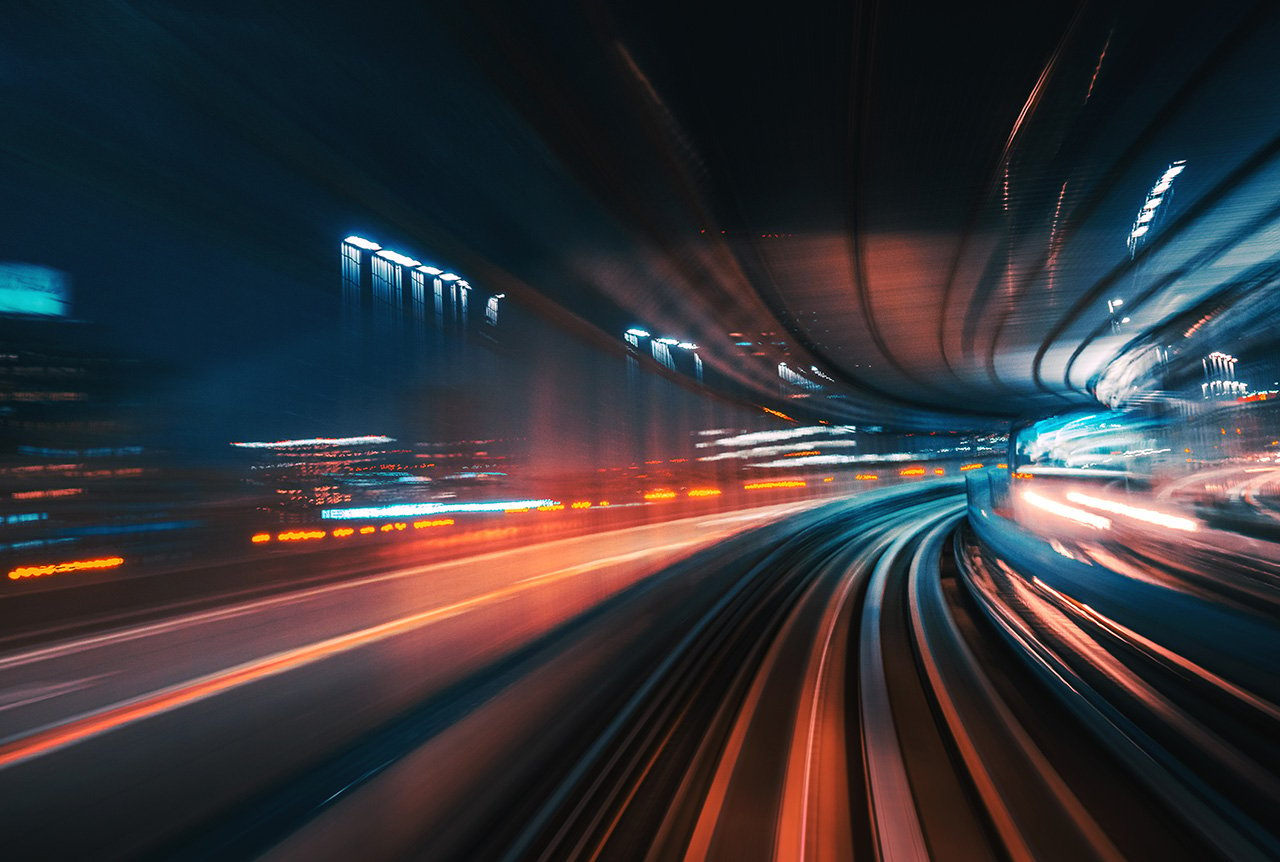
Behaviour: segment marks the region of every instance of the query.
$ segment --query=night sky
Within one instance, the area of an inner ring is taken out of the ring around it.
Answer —
[[[76,316],[109,325],[123,349],[176,369],[157,402],[202,412],[211,435],[299,433],[332,420],[333,395],[307,383],[333,373],[339,240],[352,232],[466,274],[483,292],[507,291],[585,343],[616,351],[618,327],[641,322],[704,343],[708,361],[734,366],[724,333],[735,327],[787,329],[876,414],[924,422],[923,406],[1008,413],[1011,385],[983,375],[974,332],[939,332],[938,346],[893,337],[897,308],[937,307],[938,283],[974,273],[958,297],[981,297],[998,255],[965,264],[958,238],[986,226],[1010,134],[1045,68],[1054,71],[1014,162],[1018,228],[1034,228],[1038,262],[1056,198],[1122,225],[1172,146],[1135,155],[1130,144],[1186,81],[1241,25],[1249,6],[1154,16],[1163,6],[1076,4],[711,4],[691,10],[677,4],[382,4],[31,2],[11,7],[0,40],[1,182],[5,190],[0,259],[48,264],[71,274]],[[882,332],[864,332],[868,301],[888,315]],[[745,381],[767,387],[770,369],[729,368]],[[930,390],[944,359],[959,385]],[[786,246],[740,243],[773,233],[799,239]],[[1067,176],[1080,178],[1069,197],[1058,190]]]

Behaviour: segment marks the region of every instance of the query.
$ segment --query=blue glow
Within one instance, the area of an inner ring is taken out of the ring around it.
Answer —
[[[636,328],[631,328],[626,331],[626,334],[632,335],[638,337],[650,337],[650,333],[642,329]]]
[[[61,271],[42,266],[18,263],[0,263],[0,313],[30,315],[46,317],[60,317],[68,314],[70,305],[67,278]]]
[[[356,236],[349,236],[342,242],[356,247],[371,251],[376,251],[382,248],[380,245],[369,240]]]
[[[443,270],[434,266],[422,265],[419,270],[429,275],[433,275],[433,276],[442,274]]]
[[[499,512],[511,509],[535,508],[541,506],[558,505],[558,501],[548,499],[524,500],[450,504],[437,503],[393,504],[384,506],[332,509],[321,510],[321,519],[332,520],[399,518],[437,514],[479,512]]]
[[[446,272],[439,276],[441,280],[450,282],[459,280],[460,276],[451,272]]]

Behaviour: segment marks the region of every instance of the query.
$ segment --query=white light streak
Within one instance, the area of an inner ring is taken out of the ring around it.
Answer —
[[[349,236],[343,240],[343,243],[367,250],[374,251],[381,249],[380,245],[369,240],[356,236]]]
[[[1043,510],[1067,519],[1098,529],[1111,529],[1111,522],[1108,518],[1049,499],[1033,491],[1023,491],[1022,498],[1028,503]]]
[[[1190,519],[1140,507],[1133,506],[1116,501],[1096,497],[1073,491],[1066,495],[1069,501],[1111,513],[1124,515],[1131,518],[1163,527],[1194,533],[1198,528],[1196,522]]]
[[[268,442],[234,442],[229,445],[241,448],[262,448],[266,449],[311,447],[320,446],[340,446],[377,444],[394,442],[394,438],[380,435],[368,435],[339,438],[309,438]]]
[[[321,511],[321,519],[336,520],[403,518],[425,515],[453,513],[466,513],[499,512],[511,509],[531,509],[543,506],[560,505],[558,501],[547,499],[522,500],[448,504],[431,502],[414,504],[390,504],[385,506],[327,509]]]

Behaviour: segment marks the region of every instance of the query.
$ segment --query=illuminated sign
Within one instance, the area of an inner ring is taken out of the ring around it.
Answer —
[[[36,265],[17,263],[0,263],[0,314],[13,314],[49,317],[65,317],[69,312],[70,303],[68,282],[64,273],[54,269]]]

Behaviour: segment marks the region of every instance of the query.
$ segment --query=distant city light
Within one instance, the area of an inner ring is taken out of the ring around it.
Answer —
[[[411,504],[390,504],[383,506],[328,509],[321,510],[321,518],[327,520],[337,520],[395,518],[448,513],[465,513],[498,512],[513,509],[533,508],[560,505],[557,501],[547,499],[447,504],[434,502]]]
[[[454,273],[450,272],[445,272],[439,276],[441,280],[450,282],[460,280],[460,276]]]
[[[665,337],[656,339],[657,343],[673,346],[680,344],[679,340],[672,338]]]
[[[382,248],[379,244],[357,236],[349,236],[342,242],[367,250],[376,251]]]
[[[680,348],[688,350],[696,350],[698,346],[696,344],[689,342],[680,342],[676,345]]]
[[[434,276],[439,275],[444,271],[438,267],[423,265],[418,269],[426,274]]]
[[[650,333],[642,329],[636,328],[631,328],[626,331],[626,334],[638,337],[650,337]]]
[[[377,444],[394,442],[394,438],[377,435],[337,438],[309,438],[268,442],[233,442],[229,445],[241,448],[261,448],[265,449],[286,448],[295,448],[321,446],[340,446]]]

